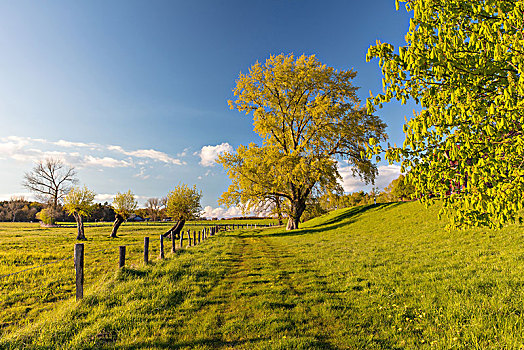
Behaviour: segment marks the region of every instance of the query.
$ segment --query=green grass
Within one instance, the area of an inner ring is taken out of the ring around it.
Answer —
[[[0,279],[0,336],[23,324],[30,323],[43,311],[53,307],[57,301],[69,298],[75,293],[74,288],[73,248],[76,241],[76,227],[42,228],[39,224],[23,223],[0,223],[0,276],[21,271],[57,260],[66,259],[53,264]],[[159,253],[159,235],[165,232],[173,223],[159,223],[155,225],[142,223],[125,223],[118,232],[119,238],[113,239],[108,237],[111,230],[110,223],[104,225],[86,228],[85,255],[85,282],[87,287],[98,284],[100,279],[118,268],[118,245],[127,245],[126,260],[128,266],[136,267],[141,265],[143,260],[143,240],[145,236],[150,236],[150,257],[155,260]],[[191,221],[183,230],[201,230],[204,226],[195,226]],[[171,249],[171,241],[165,240],[164,244],[166,255]],[[208,225],[223,224],[223,220],[218,221],[206,221]],[[267,223],[267,220],[249,220],[250,223]],[[178,239],[175,247],[180,248]],[[185,236],[184,246],[188,244]]]
[[[306,223],[302,229],[290,232],[279,229],[240,230],[220,234],[198,246],[180,252],[164,261],[157,261],[147,267],[140,264],[107,275],[97,283],[93,282],[84,301],[64,300],[27,326],[10,330],[0,342],[0,348],[69,349],[208,349],[212,348],[301,349],[321,348],[380,349],[518,349],[524,347],[524,239],[521,226],[514,225],[499,231],[444,231],[444,224],[435,219],[438,207],[425,211],[418,202],[360,207],[336,211]]]

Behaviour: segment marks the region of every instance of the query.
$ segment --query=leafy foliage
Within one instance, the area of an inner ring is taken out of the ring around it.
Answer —
[[[405,44],[396,53],[392,45],[379,42],[369,49],[367,59],[378,58],[383,74],[384,92],[368,100],[368,112],[394,98],[404,103],[411,98],[424,108],[407,122],[404,128],[406,138],[403,147],[393,147],[387,150],[385,157],[391,161],[402,161],[403,171],[408,172],[408,179],[415,187],[417,196],[429,205],[435,197],[442,199],[444,204],[440,213],[448,216],[452,227],[484,226],[498,228],[517,219],[519,210],[523,209],[524,173],[524,139],[523,135],[524,113],[524,54],[524,39],[522,32],[524,25],[524,2],[497,0],[449,0],[405,0],[407,9],[413,13]],[[377,153],[382,150],[376,146],[372,149]]]
[[[122,216],[124,220],[128,218],[137,209],[138,203],[135,198],[135,195],[129,190],[123,193],[117,192],[114,199],[112,204],[114,208],[115,213]]]
[[[95,193],[84,186],[83,188],[77,187],[72,188],[69,192],[64,199],[64,208],[69,215],[77,214],[81,216],[89,216],[93,209],[93,202],[95,195]]]
[[[260,201],[277,196],[288,199],[288,228],[295,229],[309,197],[317,192],[341,191],[336,158],[345,159],[353,166],[354,173],[367,182],[373,181],[378,169],[367,159],[361,155],[369,138],[385,139],[385,125],[378,117],[368,114],[360,106],[356,94],[357,88],[350,83],[357,73],[352,70],[338,71],[321,63],[314,55],[296,57],[283,54],[271,57],[263,65],[258,62],[250,68],[248,74],[240,74],[234,92],[236,101],[229,101],[230,108],[254,115],[254,131],[260,135],[263,141],[262,147],[253,143],[248,146],[240,146],[235,153],[224,153],[218,160],[227,170],[233,183],[221,197],[220,202],[227,205],[242,205],[249,210],[260,205]]]
[[[385,191],[389,193],[393,200],[399,200],[412,199],[414,195],[415,191],[414,186],[410,183],[406,181],[406,177],[401,174],[398,178],[393,180],[390,185],[385,188]]]
[[[50,225],[54,223],[55,221],[55,219],[53,213],[53,209],[49,207],[43,209],[39,212],[36,215],[37,220],[38,219],[45,224]]]
[[[201,191],[198,191],[195,185],[191,188],[185,184],[181,184],[176,186],[174,190],[170,191],[167,196],[166,211],[168,215],[177,220],[190,220],[199,217],[202,210],[200,203],[202,195]]]

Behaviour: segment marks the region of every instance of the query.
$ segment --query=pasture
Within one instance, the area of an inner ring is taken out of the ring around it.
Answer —
[[[48,265],[0,279],[0,335],[10,332],[12,328],[32,322],[41,312],[53,307],[57,301],[66,299],[74,296],[75,290],[74,282],[75,274],[73,263],[73,248],[76,241],[76,226],[72,223],[62,223],[62,228],[43,228],[37,223],[0,223],[0,276],[18,272],[52,262]],[[154,261],[159,255],[159,235],[166,232],[173,224],[169,222],[141,223],[124,223],[119,230],[119,237],[115,239],[108,238],[111,229],[111,223],[90,223],[86,224],[85,259],[85,284],[87,288],[97,285],[110,273],[118,268],[118,246],[127,245],[126,266],[135,267],[143,264],[143,240],[145,236],[150,236],[150,259]],[[184,227],[184,233],[188,230],[200,230],[204,227],[227,224],[270,224],[274,220],[229,220],[188,222]],[[171,243],[167,238],[164,242],[166,256],[170,257]],[[175,247],[180,248],[180,243],[177,239]],[[188,243],[185,237],[184,246]]]
[[[417,203],[395,203],[339,210],[308,222],[299,230],[290,232],[280,228],[241,230],[220,233],[202,244],[146,266],[136,262],[115,273],[116,256],[101,256],[99,261],[109,261],[109,266],[87,290],[85,299],[79,302],[70,299],[58,302],[37,301],[38,307],[48,309],[31,324],[12,326],[0,342],[0,348],[59,349],[213,349],[335,349],[340,348],[363,349],[516,349],[524,347],[524,239],[521,226],[513,225],[499,231],[472,230],[446,232],[443,223],[436,220],[437,206],[427,210]],[[141,227],[128,236],[141,237],[146,234]],[[40,248],[49,255],[54,251]],[[89,255],[86,249],[86,268]]]

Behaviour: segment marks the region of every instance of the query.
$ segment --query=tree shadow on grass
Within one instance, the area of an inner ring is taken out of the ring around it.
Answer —
[[[270,237],[299,236],[321,232],[327,230],[331,230],[346,226],[357,221],[358,217],[370,210],[374,210],[376,211],[386,209],[390,209],[401,204],[400,202],[395,202],[393,203],[385,203],[374,205],[368,205],[355,207],[345,211],[340,212],[339,214],[322,223],[305,227],[297,230],[274,232],[276,233],[269,233],[262,236]],[[259,237],[262,235],[250,235],[253,237]],[[242,235],[242,237],[250,237],[247,235]]]
[[[142,349],[146,349],[151,347],[163,349],[197,348],[205,347],[230,349],[243,348],[258,348],[263,347],[263,343],[272,340],[277,340],[270,337],[260,337],[233,341],[227,341],[217,338],[208,338],[191,341],[174,342],[166,341],[156,341],[139,343],[125,346],[118,346],[118,349],[135,350]],[[321,349],[338,349],[321,338],[307,344],[310,348]],[[114,346],[109,346],[107,347],[103,347],[100,349],[114,349]]]

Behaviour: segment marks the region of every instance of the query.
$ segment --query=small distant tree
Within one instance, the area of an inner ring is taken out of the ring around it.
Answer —
[[[202,209],[200,202],[202,195],[201,191],[197,190],[196,186],[190,187],[184,184],[177,185],[174,190],[170,191],[167,197],[166,208],[167,215],[176,220],[176,224],[168,231],[163,235],[166,236],[171,234],[173,238],[179,235],[186,221],[194,219],[200,216]]]
[[[117,232],[121,224],[129,218],[134,212],[137,208],[138,204],[133,193],[129,190],[124,193],[117,192],[113,201],[113,205],[115,213],[115,219],[110,237],[115,239],[117,236]]]
[[[27,203],[24,198],[25,197],[19,197],[13,196],[13,198],[12,196],[7,204],[7,211],[9,215],[12,222],[16,221],[17,214],[22,210]]]
[[[39,212],[36,214],[36,218],[42,222],[42,223],[47,225],[51,225],[54,223],[54,219],[53,212],[52,208],[48,207],[43,209]]]
[[[393,200],[400,200],[402,201],[412,199],[415,194],[415,189],[413,185],[407,181],[406,177],[401,174],[398,178],[392,181],[390,185],[387,186],[385,190],[390,193]]]
[[[61,159],[51,158],[46,159],[38,162],[30,172],[25,173],[24,177],[23,186],[33,192],[37,197],[50,204],[50,205],[56,211],[60,200],[64,198],[73,185],[77,183],[76,172],[74,168],[66,165]]]
[[[83,188],[77,187],[71,189],[64,199],[64,208],[69,215],[73,215],[77,224],[77,228],[78,232],[77,236],[77,240],[85,240],[83,221],[83,216],[89,216],[93,209],[93,202],[95,195],[95,193],[84,186]]]
[[[162,199],[158,198],[150,198],[146,201],[145,205],[146,207],[146,211],[148,215],[151,219],[153,221],[157,221],[160,216],[161,210],[165,203],[166,202],[162,203]]]

